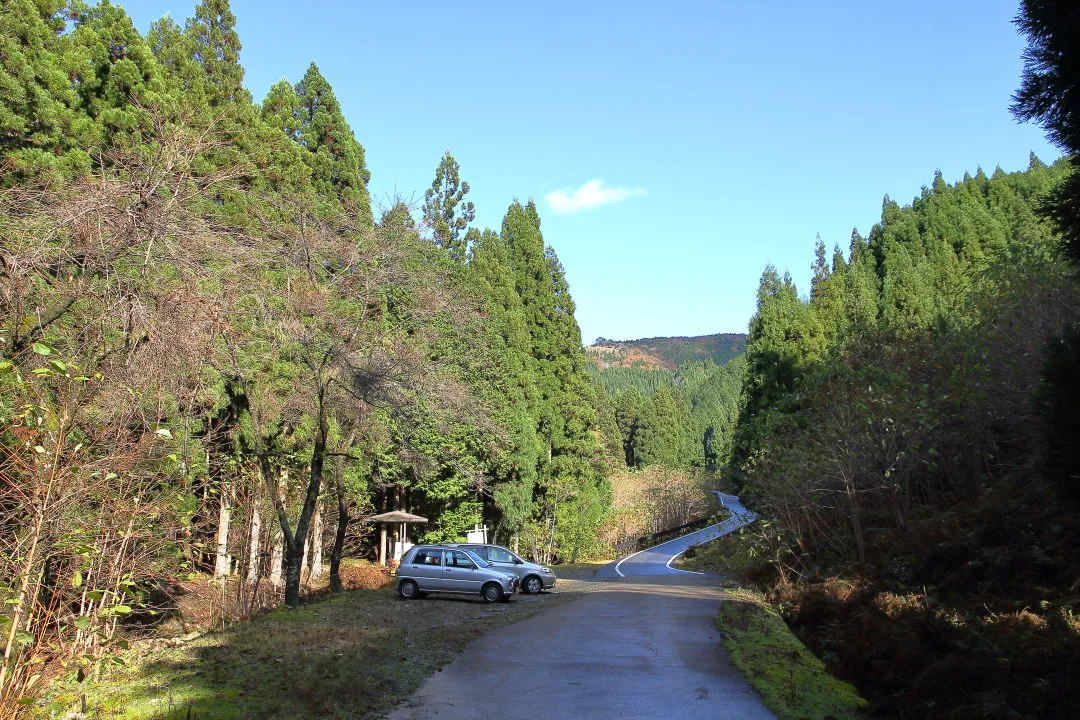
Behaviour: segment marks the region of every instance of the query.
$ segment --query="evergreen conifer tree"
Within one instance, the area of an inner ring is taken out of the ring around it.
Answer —
[[[460,166],[447,149],[438,165],[432,186],[426,191],[423,212],[424,221],[433,232],[435,244],[447,251],[454,260],[461,262],[465,260],[469,236],[467,232],[468,225],[475,217],[475,209],[472,202],[463,202],[465,196],[470,190],[468,182],[460,180]]]
[[[41,175],[54,181],[88,173],[91,165],[89,149],[99,142],[97,125],[78,109],[78,100],[70,80],[79,70],[77,59],[70,49],[70,35],[67,22],[61,12],[65,4],[59,1],[4,0],[0,5],[0,90],[0,151],[9,162],[14,175]]]
[[[1019,119],[1039,122],[1045,129],[1050,140],[1069,155],[1072,173],[1053,189],[1043,208],[1063,236],[1065,255],[1076,265],[1080,265],[1080,11],[1072,0],[1023,0],[1016,22],[1028,39],[1021,87],[1014,96],[1013,112]],[[1044,378],[1038,394],[1042,397],[1044,462],[1049,472],[1066,483],[1073,492],[1077,492],[1077,479],[1080,475],[1080,455],[1076,449],[1077,418],[1080,414],[1080,324],[1074,323],[1049,343],[1043,368]]]
[[[797,376],[825,352],[825,340],[820,322],[811,309],[800,300],[796,287],[787,273],[781,278],[773,265],[767,265],[762,275],[757,296],[757,310],[750,322],[747,346],[748,373],[746,382],[747,394],[746,412],[750,416],[773,405],[794,388]]]
[[[195,42],[192,36],[184,31],[169,15],[152,22],[146,39],[159,63],[178,86],[189,106],[206,105],[205,93],[206,87],[204,68],[196,58]]]
[[[239,59],[242,46],[235,28],[236,19],[230,8],[229,0],[202,0],[196,7],[195,16],[187,21],[185,33],[190,40],[190,48],[196,61],[202,66],[206,100],[212,108],[234,103],[246,104],[251,102],[251,96],[242,86],[244,71]]]
[[[312,169],[312,181],[316,191],[326,197],[335,198],[359,217],[370,223],[372,218],[370,200],[367,186],[371,175],[366,166],[364,148],[356,139],[343,114],[339,103],[329,83],[321,73],[315,63],[311,63],[302,80],[295,88],[299,101],[299,116],[300,120],[299,141],[308,151],[304,158]]]
[[[1044,127],[1050,140],[1069,155],[1074,172],[1056,188],[1045,205],[1045,210],[1056,223],[1064,238],[1066,252],[1075,262],[1080,263],[1080,20],[1075,3],[1070,0],[1022,0],[1016,23],[1029,40],[1023,55],[1024,65],[1021,87],[1014,95],[1012,109],[1016,117],[1024,121],[1036,121]]]
[[[679,467],[683,441],[683,427],[678,413],[676,400],[669,386],[661,386],[654,394],[643,403],[643,409],[634,438],[634,455],[642,465],[661,465],[669,467]]]
[[[111,148],[131,148],[140,144],[153,132],[153,111],[166,116],[177,106],[179,99],[146,41],[134,27],[130,18],[122,7],[103,3],[91,8],[80,16],[70,36],[70,52],[82,60],[73,81],[79,109],[99,126],[92,149],[99,153]]]

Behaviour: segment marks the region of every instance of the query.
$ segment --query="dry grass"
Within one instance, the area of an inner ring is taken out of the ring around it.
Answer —
[[[707,491],[710,481],[702,472],[651,466],[640,470],[625,470],[614,473],[610,478],[612,489],[612,510],[600,533],[601,541],[610,547],[620,547],[630,540],[683,525],[708,514],[716,506]]]

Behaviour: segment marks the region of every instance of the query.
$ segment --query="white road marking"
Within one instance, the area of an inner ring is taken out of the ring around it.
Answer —
[[[669,559],[665,566],[670,570],[684,573],[695,574],[704,574],[703,572],[697,571],[692,571],[684,570],[680,568],[673,568],[671,564],[681,555],[685,552],[686,548],[677,553]]]
[[[616,573],[621,577],[625,578],[626,576],[621,572],[619,568],[623,562],[637,555],[642,553],[652,548],[646,548],[636,552],[626,557],[621,560],[616,564],[615,569]]]
[[[729,509],[732,513],[731,517],[719,523],[651,547],[640,550],[619,560],[615,566],[615,571],[619,577],[624,578],[628,577],[620,569],[621,565],[628,560],[647,551],[659,549],[666,545],[685,540],[691,536],[698,535],[701,539],[694,544],[709,542],[730,533],[739,528],[749,524],[756,520],[758,515],[742,506],[737,496],[724,494],[717,491],[713,491],[722,507]],[[692,574],[706,574],[698,571],[690,571],[672,567],[672,563],[689,548],[685,546],[665,563],[665,567],[670,571]],[[710,538],[705,534],[714,530],[719,531]]]

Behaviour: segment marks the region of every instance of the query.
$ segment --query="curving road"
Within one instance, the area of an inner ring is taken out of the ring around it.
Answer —
[[[631,556],[604,568],[612,579],[595,592],[510,626],[496,629],[473,642],[457,660],[424,682],[420,688],[387,716],[392,720],[449,720],[522,716],[534,719],[588,718],[592,720],[713,720],[720,718],[751,720],[775,720],[727,658],[712,620],[725,596],[716,577],[670,568],[671,561],[693,543],[715,538],[756,518],[732,496],[718,496],[737,516],[719,524]]]
[[[744,507],[737,496],[713,491],[720,505],[731,512],[732,516],[725,521],[630,555],[604,568],[598,573],[598,577],[617,577],[621,578],[681,574],[701,574],[672,567],[674,560],[691,546],[719,538],[753,522],[759,515]]]

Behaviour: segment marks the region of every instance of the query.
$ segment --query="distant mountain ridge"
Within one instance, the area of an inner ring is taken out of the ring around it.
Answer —
[[[626,341],[614,341],[601,337],[593,344],[585,348],[588,358],[601,369],[614,367],[629,368],[675,370],[678,365],[688,362],[703,361],[710,358],[718,364],[724,364],[745,351],[746,333],[723,333],[691,337],[657,337]]]

